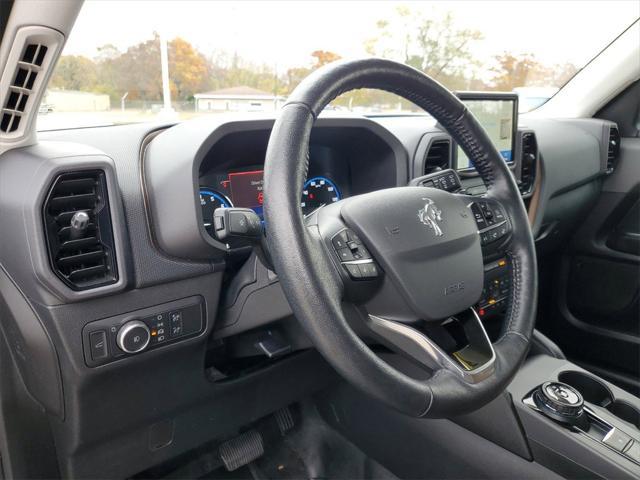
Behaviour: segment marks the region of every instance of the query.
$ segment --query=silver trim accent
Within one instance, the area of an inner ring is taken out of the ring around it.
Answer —
[[[359,259],[361,260],[344,261],[340,263],[344,265],[353,264],[357,265],[359,264],[363,264],[374,263],[373,259]]]
[[[130,321],[121,327],[117,334],[116,341],[118,347],[125,352],[130,354],[135,353],[141,352],[147,347],[150,342],[151,337],[149,329],[145,323],[141,321],[133,320],[135,321]],[[125,348],[124,341],[125,336],[134,328],[143,328],[147,333],[147,340],[141,347],[136,350],[128,350]]]
[[[464,370],[446,353],[434,342],[421,332],[405,324],[389,320],[369,314],[367,323],[372,330],[387,334],[391,333],[411,342],[415,348],[410,351],[405,348],[403,350],[416,360],[430,368],[437,369],[444,368],[455,373],[468,383],[475,384],[489,377],[495,371],[495,352],[481,321],[474,309],[470,308],[482,332],[491,351],[491,358],[483,365],[473,370]],[[394,343],[392,338],[385,336],[388,340]]]

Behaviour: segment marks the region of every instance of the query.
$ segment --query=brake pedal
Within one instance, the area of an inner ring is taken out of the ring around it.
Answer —
[[[230,472],[246,465],[264,455],[264,445],[262,436],[257,430],[250,430],[226,442],[219,446],[219,455],[226,469]]]

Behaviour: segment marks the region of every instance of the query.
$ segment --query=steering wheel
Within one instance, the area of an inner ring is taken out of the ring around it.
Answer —
[[[537,295],[537,272],[534,245],[527,215],[513,176],[478,121],[450,91],[418,70],[393,61],[375,58],[331,63],[309,75],[292,93],[272,129],[265,160],[264,209],[270,255],[290,306],[318,350],[343,378],[364,392],[406,414],[421,417],[444,417],[476,410],[496,397],[514,376],[528,349],[534,324]],[[397,187],[354,196],[323,207],[305,218],[300,209],[300,193],[307,175],[309,140],[313,123],[325,106],[342,93],[360,88],[382,89],[408,99],[431,114],[452,136],[470,158],[487,187],[486,195],[479,198],[423,187]],[[504,323],[499,338],[492,344],[472,306],[479,300],[483,286],[484,272],[480,233],[473,214],[476,208],[488,209],[501,218],[506,235],[503,250],[510,267],[511,284]],[[380,342],[425,367],[433,374],[425,380],[412,377],[391,366],[373,351],[356,331]]]

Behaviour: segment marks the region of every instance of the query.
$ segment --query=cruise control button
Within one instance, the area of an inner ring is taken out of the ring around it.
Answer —
[[[351,230],[346,230],[347,240],[349,242],[354,242],[358,245],[360,245],[362,243],[359,237]]]
[[[345,261],[349,261],[354,260],[354,258],[353,254],[349,248],[343,248],[336,251],[340,260],[344,262]]]
[[[358,249],[358,252],[360,256],[360,259],[370,259],[372,258],[369,251],[362,245],[360,245]]]
[[[471,207],[474,217],[474,218],[479,230],[481,230],[487,227],[487,224],[483,214],[482,211],[478,205],[478,204],[474,203]]]
[[[356,264],[344,264],[344,266],[352,279],[360,279],[362,276],[359,266]]]
[[[333,247],[337,250],[348,247],[347,246],[348,238],[346,229],[333,237],[332,241]]]

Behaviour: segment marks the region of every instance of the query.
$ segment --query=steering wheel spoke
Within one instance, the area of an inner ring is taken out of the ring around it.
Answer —
[[[393,350],[434,371],[445,369],[453,373],[466,383],[475,384],[489,377],[495,370],[495,352],[486,332],[474,309],[471,308],[449,318],[437,325],[432,323],[414,326],[373,315],[369,315],[366,323],[369,328],[381,342]]]

